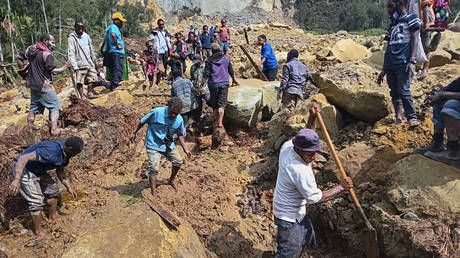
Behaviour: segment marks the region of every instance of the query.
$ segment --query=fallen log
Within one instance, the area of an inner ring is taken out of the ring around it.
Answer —
[[[268,81],[268,80],[259,67],[255,62],[247,50],[244,46],[240,45],[241,50],[242,50],[249,60],[253,66],[255,68],[258,75],[260,79],[264,81]]]
[[[150,193],[148,189],[146,189],[142,191],[142,195],[144,200],[151,208],[154,211],[171,226],[176,230],[180,225],[180,223],[178,219],[173,213],[163,206],[160,203],[158,198],[156,198]]]

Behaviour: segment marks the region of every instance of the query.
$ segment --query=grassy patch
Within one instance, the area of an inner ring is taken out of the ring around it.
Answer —
[[[123,193],[121,196],[122,201],[128,204],[129,205],[127,206],[132,205],[140,201],[140,198],[134,197],[134,196],[129,194]]]

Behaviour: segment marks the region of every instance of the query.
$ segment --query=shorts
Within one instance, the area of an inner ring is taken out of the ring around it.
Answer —
[[[172,163],[173,167],[180,167],[183,163],[182,157],[181,157],[176,148],[172,149],[167,148],[165,152],[161,152],[156,150],[148,149],[147,148],[147,153],[149,166],[148,171],[145,175],[149,178],[156,178],[158,174],[160,169],[160,165],[161,157],[164,156]]]
[[[225,53],[229,51],[229,45],[228,41],[221,41],[220,46],[222,51]]]
[[[59,100],[55,91],[44,92],[33,90],[31,90],[31,94],[30,111],[31,112],[35,114],[43,114],[46,107],[50,112],[54,111],[58,111],[62,109]]]
[[[278,231],[276,239],[278,246],[274,257],[300,257],[302,250],[306,247],[316,247],[316,239],[314,230],[310,220],[307,214],[301,222],[290,222],[279,219],[275,217],[275,223],[278,227]]]
[[[433,113],[432,120],[435,127],[436,128],[445,128],[445,124],[444,117],[443,115],[447,115],[457,120],[460,120],[460,100],[451,99],[449,100],[445,100],[437,102],[433,107]]]
[[[57,198],[60,194],[59,186],[48,173],[44,173],[42,176],[38,176],[24,168],[23,174],[21,178],[21,183],[20,192],[22,196],[26,201],[28,205],[28,210],[32,212],[35,211],[41,211],[45,205],[45,198]],[[13,166],[13,174],[15,174],[15,163]]]
[[[84,84],[86,85],[90,83],[95,83],[98,79],[97,72],[94,68],[90,68],[88,69],[82,69],[76,70],[76,83],[79,84],[83,85]]]
[[[227,103],[228,93],[228,89],[229,85],[227,84],[208,84],[208,86],[210,93],[210,106],[214,109],[221,108],[225,108],[225,107]]]

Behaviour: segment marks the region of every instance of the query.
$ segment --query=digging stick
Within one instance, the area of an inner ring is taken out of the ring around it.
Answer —
[[[249,53],[244,46],[240,45],[241,50],[242,50],[249,60],[253,66],[256,70],[258,75],[259,75],[260,79],[262,79],[264,81],[268,81],[268,80],[259,67],[255,62]]]
[[[247,45],[249,45],[249,41],[247,31],[245,27],[244,30],[244,34]]]
[[[371,245],[366,248],[366,257],[378,257],[378,250],[377,235],[376,231],[369,221],[364,212],[357,197],[353,188],[349,189],[349,195],[350,195],[361,217],[366,226],[369,231],[370,235],[367,243]],[[329,135],[328,131],[320,113],[321,112],[317,112],[316,115],[325,138],[327,144],[336,163],[340,173],[341,178],[346,179],[347,175],[338,156],[337,152],[333,143]]]

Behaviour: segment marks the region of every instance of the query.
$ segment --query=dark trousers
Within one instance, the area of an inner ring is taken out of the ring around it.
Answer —
[[[275,254],[275,258],[294,257],[299,257],[302,253],[303,248],[308,247],[316,247],[316,239],[314,230],[310,220],[307,214],[301,222],[289,222],[279,219],[275,217],[275,224],[278,226],[277,241],[278,246]]]
[[[159,58],[162,63],[163,63],[164,68],[164,72],[165,76],[167,74],[168,58],[168,53],[161,53],[163,54],[159,54]]]
[[[278,67],[276,67],[276,68],[264,70],[263,71],[264,74],[268,80],[269,81],[275,81],[276,79],[276,78],[278,71]]]
[[[124,67],[124,55],[120,53],[110,53],[111,60],[110,64],[111,76],[111,90],[116,89],[121,81],[123,73]]]
[[[385,69],[386,74],[387,78],[387,82],[390,89],[390,95],[395,109],[402,104],[404,109],[405,115],[408,120],[415,119],[417,118],[413,103],[410,87],[412,80],[413,75],[411,71],[406,71],[406,67],[402,67],[398,69]]]

